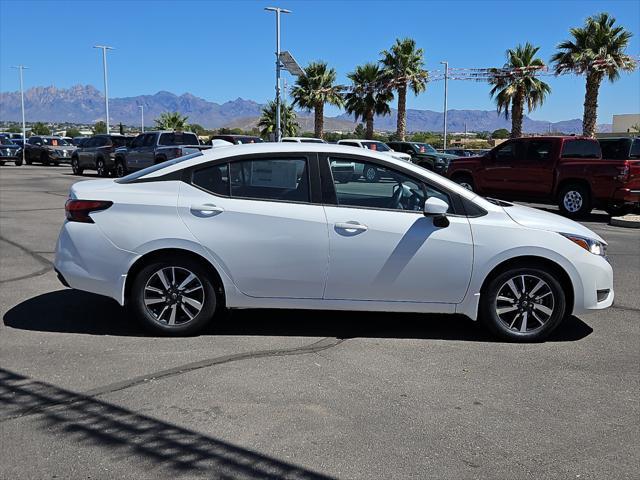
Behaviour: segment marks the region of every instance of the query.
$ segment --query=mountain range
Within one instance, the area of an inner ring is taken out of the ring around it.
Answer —
[[[262,110],[263,104],[250,100],[239,98],[220,104],[186,93],[178,95],[164,90],[151,95],[143,95],[132,97],[113,98],[109,100],[110,117],[112,124],[121,122],[127,125],[138,125],[140,121],[140,105],[144,106],[145,125],[152,126],[154,118],[167,111],[177,111],[189,117],[188,122],[199,124],[207,128],[234,127],[249,129],[255,126]],[[31,88],[25,91],[25,114],[28,121],[64,122],[84,124],[91,124],[104,119],[104,98],[100,91],[90,85],[77,85],[64,90],[53,86]],[[449,132],[476,131],[491,131],[502,128],[510,129],[510,122],[494,110],[449,110],[447,123]],[[407,131],[442,131],[443,113],[429,110],[407,109]],[[569,134],[582,132],[582,121],[578,119],[555,122],[535,120],[525,116],[523,126],[525,133],[563,132]],[[20,92],[0,92],[0,121],[17,121],[21,119]],[[325,118],[325,130],[353,131],[356,124],[352,116],[345,113],[337,116]],[[391,115],[374,119],[376,130],[394,131],[398,112],[392,108]],[[304,131],[313,131],[313,114],[304,111],[298,113],[298,122]],[[611,125],[599,125],[599,131],[610,131]]]

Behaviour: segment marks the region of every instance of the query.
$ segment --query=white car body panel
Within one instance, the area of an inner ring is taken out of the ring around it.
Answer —
[[[444,178],[415,165],[366,149],[358,150],[360,157],[382,160],[390,167],[401,167],[428,181],[475,203],[488,213],[477,217],[450,216],[450,227],[434,229],[432,220],[414,212],[239,199],[215,196],[179,180],[154,181],[161,177],[204,162],[256,153],[318,152],[332,155],[353,154],[355,149],[338,145],[289,143],[241,145],[209,150],[200,155],[142,174],[143,183],[118,183],[110,179],[78,182],[71,189],[70,198],[113,201],[111,208],[90,214],[94,224],[65,221],[57,243],[55,266],[71,287],[111,297],[124,305],[127,274],[136,261],[148,254],[162,249],[177,249],[195,253],[207,261],[221,276],[228,308],[292,308],[447,313],[461,313],[475,320],[482,285],[488,274],[500,263],[519,256],[536,256],[553,261],[566,272],[573,286],[574,301],[573,314],[609,307],[613,301],[613,271],[604,257],[589,253],[556,232],[563,232],[601,240],[595,233],[571,220],[524,207],[496,205]],[[334,224],[355,221],[367,226],[367,230],[354,235],[338,235]],[[224,211],[206,218],[194,216],[191,206],[212,203]],[[597,302],[596,290],[611,290],[603,301]],[[414,234],[427,232],[426,240]]]

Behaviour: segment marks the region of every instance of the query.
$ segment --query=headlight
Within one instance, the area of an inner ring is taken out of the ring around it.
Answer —
[[[597,240],[584,237],[578,235],[563,233],[559,233],[579,246],[593,254],[601,256],[606,256],[606,244]]]

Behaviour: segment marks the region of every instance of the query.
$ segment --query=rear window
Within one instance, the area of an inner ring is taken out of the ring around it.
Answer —
[[[585,140],[578,139],[576,140],[569,140],[564,142],[562,152],[562,158],[572,158],[595,159],[600,158],[601,154],[600,146],[597,141]]]
[[[160,135],[159,144],[164,146],[175,145],[200,145],[196,135],[191,133],[175,132],[171,133],[164,133]]]
[[[111,140],[114,147],[120,147],[127,146],[127,138],[125,137],[111,137]]]
[[[324,141],[319,139],[307,138],[309,139],[300,139],[301,143],[316,143],[320,144],[325,142]]]

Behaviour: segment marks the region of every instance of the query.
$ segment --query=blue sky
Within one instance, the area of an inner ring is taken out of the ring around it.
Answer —
[[[346,83],[346,75],[355,65],[378,59],[379,50],[388,48],[397,37],[411,36],[424,49],[427,69],[437,69],[441,60],[448,60],[451,67],[490,67],[503,65],[505,50],[521,42],[529,41],[541,47],[540,56],[547,62],[558,42],[568,37],[568,28],[582,24],[587,16],[606,10],[634,34],[628,53],[640,56],[640,2],[636,0],[620,1],[417,1],[203,1],[20,1],[0,0],[0,91],[14,91],[19,89],[17,71],[9,67],[20,63],[30,66],[25,73],[25,87],[51,85],[65,88],[75,84],[91,84],[102,90],[102,70],[100,52],[91,47],[96,44],[109,44],[117,49],[109,54],[110,97],[118,97],[151,94],[164,89],[178,94],[189,92],[212,101],[221,102],[241,97],[263,102],[273,97],[274,81],[275,19],[262,7],[276,5],[291,9],[294,14],[283,16],[282,48],[292,52],[301,65],[321,58],[337,69],[339,82]],[[531,114],[533,118],[555,121],[581,117],[585,80],[579,76],[548,77],[553,91],[545,106]],[[600,92],[599,123],[610,123],[613,113],[636,113],[640,111],[640,73],[636,71],[613,84],[604,83]],[[450,81],[449,109],[494,109],[486,84],[467,81]],[[444,82],[432,82],[424,94],[408,99],[409,108],[442,110]],[[26,27],[20,21],[20,14],[25,14]]]

